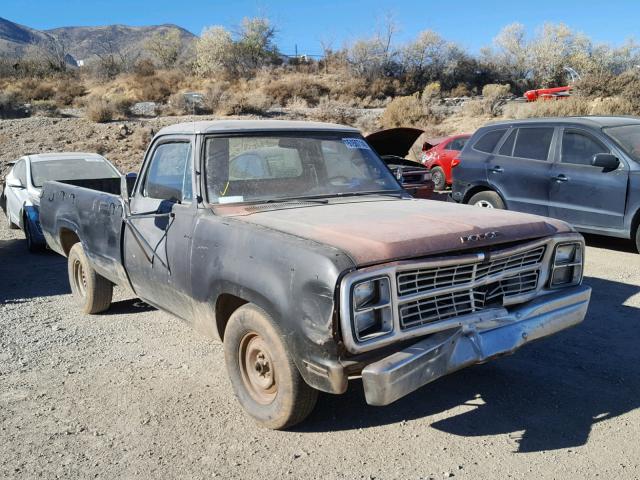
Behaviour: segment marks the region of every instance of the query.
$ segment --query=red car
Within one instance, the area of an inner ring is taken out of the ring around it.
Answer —
[[[458,155],[471,135],[469,134],[462,134],[444,138],[439,141],[430,141],[435,146],[423,152],[421,161],[431,171],[436,190],[444,190],[447,186],[452,184],[452,176],[451,163]]]

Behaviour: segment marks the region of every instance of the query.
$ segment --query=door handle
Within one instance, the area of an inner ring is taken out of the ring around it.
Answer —
[[[496,166],[491,169],[492,174],[493,173],[503,173],[504,171],[504,169],[503,168],[499,166]]]
[[[569,181],[569,178],[563,174],[560,174],[552,179],[559,183],[561,183]]]

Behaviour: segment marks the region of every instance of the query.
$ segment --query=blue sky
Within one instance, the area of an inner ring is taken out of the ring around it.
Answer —
[[[269,16],[279,28],[277,42],[283,53],[292,54],[296,44],[300,53],[317,54],[321,52],[320,40],[329,41],[336,48],[355,38],[371,35],[387,13],[392,13],[400,27],[398,42],[413,38],[420,30],[431,29],[475,52],[490,42],[503,25],[517,21],[524,24],[532,30],[545,21],[562,22],[600,42],[619,44],[629,38],[640,39],[640,2],[636,0],[611,0],[605,3],[580,0],[533,1],[495,0],[421,0],[344,0],[340,1],[276,0],[200,0],[196,1],[150,0],[0,0],[0,16],[15,22],[42,29],[73,25],[101,25],[115,23],[142,25],[175,23],[199,35],[204,26],[219,24],[231,28],[239,24],[244,16]]]

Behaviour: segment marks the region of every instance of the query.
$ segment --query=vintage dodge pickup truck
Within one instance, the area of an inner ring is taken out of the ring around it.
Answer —
[[[41,224],[49,247],[67,257],[71,290],[85,314],[109,309],[114,284],[127,287],[145,301],[188,322],[198,330],[223,342],[227,370],[237,397],[243,408],[263,426],[281,430],[303,420],[314,408],[318,391],[343,394],[350,379],[361,377],[367,403],[383,406],[450,372],[512,352],[523,345],[582,322],[587,310],[591,288],[582,285],[584,239],[561,221],[535,216],[411,198],[356,129],[338,125],[263,120],[201,122],[175,125],[162,129],[153,139],[134,187],[129,191],[126,180],[101,182],[45,183],[41,201]]]

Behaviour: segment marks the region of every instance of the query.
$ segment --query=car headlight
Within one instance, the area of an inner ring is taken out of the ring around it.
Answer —
[[[558,244],[555,249],[550,284],[551,287],[560,287],[579,284],[582,280],[583,258],[583,245],[579,242]]]
[[[357,283],[353,288],[352,293],[352,304],[353,324],[355,336],[358,342],[362,342],[388,334],[393,331],[393,317],[391,307],[390,282],[388,277],[381,277]]]

